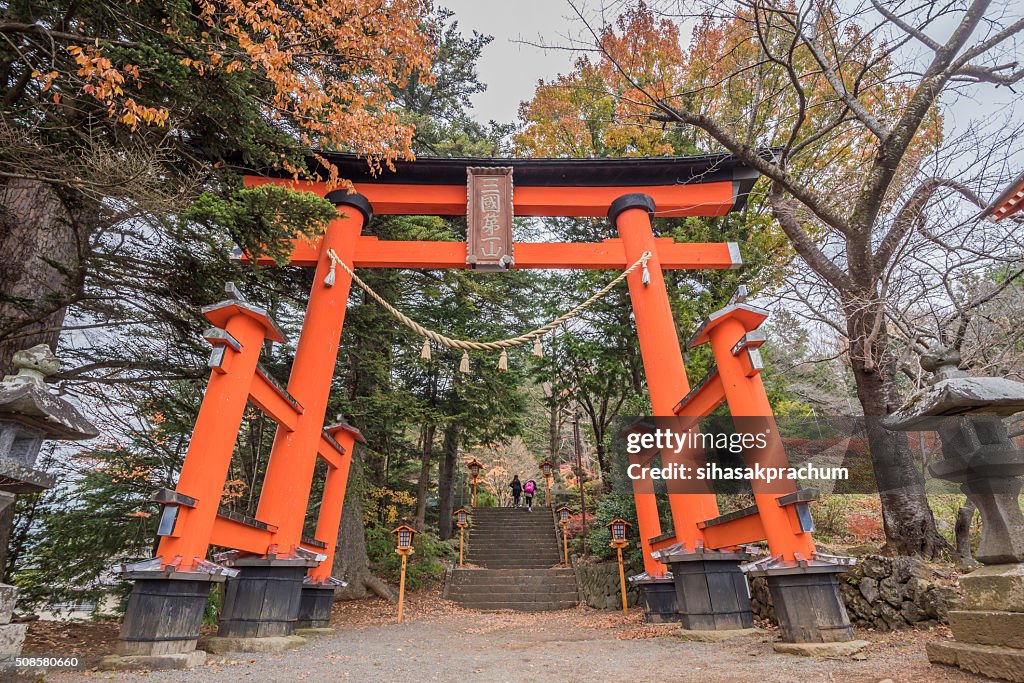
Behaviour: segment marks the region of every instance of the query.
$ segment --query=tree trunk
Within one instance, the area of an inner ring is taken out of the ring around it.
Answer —
[[[553,394],[552,396],[549,424],[549,460],[552,464],[553,477],[556,484],[561,484],[560,472],[559,449],[561,442],[561,404]]]
[[[80,259],[80,238],[75,229],[70,215],[53,187],[39,181],[12,179],[0,185],[0,312],[0,376],[11,372],[11,357],[19,350],[43,343],[55,350],[67,305],[81,286]]]
[[[354,456],[350,472],[350,479],[346,494],[332,570],[333,575],[348,582],[348,587],[336,589],[335,600],[350,600],[366,598],[371,593],[392,601],[397,599],[392,589],[382,580],[372,573],[367,555],[361,495],[356,484],[361,478],[361,468],[360,463]]]
[[[11,363],[14,352],[43,343],[55,351],[68,303],[81,286],[79,239],[70,216],[55,189],[50,185],[33,180],[11,179],[0,185],[0,378],[14,371]],[[7,554],[15,517],[12,505],[0,515],[0,568],[8,566]]]
[[[906,434],[885,429],[878,419],[893,413],[900,405],[895,383],[895,362],[888,350],[890,341],[884,325],[875,325],[871,322],[884,316],[881,302],[861,297],[859,305],[850,305],[846,311],[850,343],[850,359],[855,379],[858,398],[863,410],[874,472],[882,505],[884,529],[887,541],[885,550],[894,554],[917,555],[932,559],[950,547],[938,532],[924,489],[924,477],[911,451]]]
[[[421,461],[421,467],[417,489],[417,504],[414,527],[421,531],[425,529],[425,523],[427,500],[429,490],[430,472],[432,457],[432,449],[436,426],[432,424],[426,424],[423,430],[423,439]]]
[[[455,491],[454,489],[455,473],[458,466],[458,449],[460,437],[459,426],[453,422],[445,427],[443,434],[443,458],[439,476],[439,537],[443,540],[451,538],[453,534],[453,523],[452,516],[454,512]]]

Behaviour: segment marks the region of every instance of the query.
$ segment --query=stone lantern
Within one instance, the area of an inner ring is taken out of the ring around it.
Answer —
[[[964,599],[960,609],[948,613],[955,641],[929,643],[927,652],[932,662],[954,665],[991,677],[1024,682],[1024,516],[1018,503],[1024,472],[1024,451],[1012,443],[1002,418],[1024,410],[1024,383],[993,377],[973,377],[958,369],[960,358],[957,352],[944,350],[921,359],[922,368],[933,373],[932,384],[883,422],[893,431],[938,431],[942,443],[942,458],[929,466],[930,473],[937,478],[956,483],[981,512],[982,536],[976,557],[985,566],[960,578]]]
[[[12,363],[18,374],[6,376],[0,384],[0,512],[13,504],[18,493],[38,492],[53,487],[55,477],[34,468],[43,441],[48,440],[79,440],[92,438],[98,435],[96,428],[72,405],[49,391],[44,378],[59,371],[59,361],[45,344],[14,353]],[[14,586],[0,584],[0,672],[4,663],[20,653],[27,625],[10,623],[18,592]]]

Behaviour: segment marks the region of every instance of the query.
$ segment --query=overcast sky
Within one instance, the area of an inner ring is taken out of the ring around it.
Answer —
[[[495,38],[485,49],[478,66],[481,79],[489,89],[473,98],[478,120],[515,121],[520,101],[531,99],[538,80],[569,71],[575,55],[565,50],[543,50],[516,42],[522,40],[537,42],[539,37],[548,43],[557,42],[573,28],[569,18],[570,8],[564,0],[441,0],[440,4],[455,11],[461,30],[468,35],[472,29]]]
[[[485,48],[478,66],[480,78],[489,88],[474,97],[475,115],[481,121],[511,122],[516,119],[519,103],[532,98],[538,79],[548,79],[569,71],[576,54],[562,49],[542,49],[523,42],[551,45],[567,45],[571,35],[577,35],[582,26],[575,18],[566,0],[438,0],[440,4],[453,10],[463,32],[468,34],[473,30],[495,37],[493,42]],[[1021,98],[1005,88],[986,86],[971,87],[972,99],[945,97],[947,133],[987,126],[1005,126],[1007,121],[1020,120],[1024,115]],[[1011,163],[1024,167],[1024,154],[1017,153]]]

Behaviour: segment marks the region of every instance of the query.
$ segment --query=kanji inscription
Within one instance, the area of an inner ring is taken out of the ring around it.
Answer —
[[[500,270],[508,268],[513,262],[512,220],[513,216],[513,184],[511,167],[468,167],[467,172],[468,207],[467,212],[468,231],[467,248],[467,263],[477,270]]]

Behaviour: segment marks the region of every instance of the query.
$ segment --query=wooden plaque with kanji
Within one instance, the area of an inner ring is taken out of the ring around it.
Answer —
[[[478,270],[503,270],[513,264],[512,220],[514,215],[512,167],[468,167],[467,172],[468,205],[467,210],[468,238],[467,243],[467,264]]]

